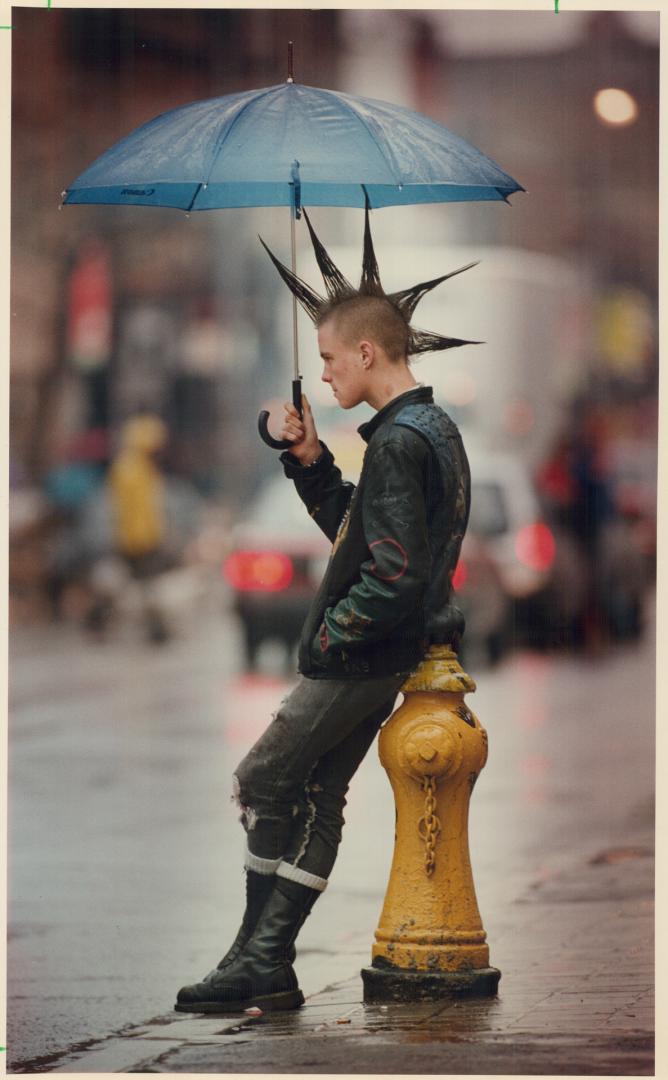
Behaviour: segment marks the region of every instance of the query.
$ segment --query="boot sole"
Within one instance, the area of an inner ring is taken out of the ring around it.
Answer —
[[[243,1012],[247,1009],[256,1007],[265,1012],[297,1009],[304,1004],[304,997],[301,990],[290,992],[285,992],[235,1001],[224,1002],[218,1001],[207,1001],[188,1003],[176,1003],[174,1007],[176,1011],[204,1014],[219,1014],[224,1015]]]

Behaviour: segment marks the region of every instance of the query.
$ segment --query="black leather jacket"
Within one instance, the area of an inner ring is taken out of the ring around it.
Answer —
[[[358,431],[367,444],[358,486],[344,481],[327,446],[314,466],[304,467],[287,451],[281,457],[287,477],[292,478],[308,512],[334,544],[328,567],[305,621],[299,647],[299,671],[310,678],[371,678],[414,670],[432,639],[457,644],[464,626],[462,613],[450,602],[452,578],[467,523],[470,503],[470,477],[468,463],[457,426],[434,401],[430,387],[417,387],[392,400]]]

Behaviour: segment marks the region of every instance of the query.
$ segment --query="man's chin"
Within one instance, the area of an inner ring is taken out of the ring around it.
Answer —
[[[352,399],[342,398],[336,395],[336,401],[339,406],[346,411],[351,409],[355,407],[360,404],[363,398],[356,399]]]

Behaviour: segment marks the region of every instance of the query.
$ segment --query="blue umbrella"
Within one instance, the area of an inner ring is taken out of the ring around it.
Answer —
[[[503,200],[523,188],[488,157],[438,123],[405,107],[288,82],[279,85],[188,104],[154,118],[111,147],[71,184],[64,197],[65,204],[130,204],[173,207],[188,211],[229,207],[282,206],[307,205],[365,207],[364,184],[372,207],[448,201]]]
[[[112,204],[175,207],[189,212],[230,207],[287,206],[291,208],[292,271],[296,272],[294,224],[302,205],[365,207],[379,207],[420,203],[481,200],[504,200],[523,188],[483,153],[438,123],[405,107],[295,83],[291,75],[284,84],[187,104],[154,118],[111,147],[77,178],[63,193],[64,204]],[[300,404],[296,304],[293,298],[294,355],[293,399]],[[285,445],[269,439],[264,412],[260,424],[262,437],[271,445]]]

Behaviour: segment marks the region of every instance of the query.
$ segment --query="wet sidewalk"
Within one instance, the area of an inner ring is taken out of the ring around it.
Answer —
[[[15,1073],[203,1073],[652,1075],[653,1067],[654,636],[650,625],[643,640],[592,663],[582,658],[517,654],[491,672],[481,672],[471,704],[490,734],[490,757],[470,805],[470,847],[478,904],[490,946],[490,963],[503,972],[497,999],[364,1007],[360,969],[368,964],[390,864],[395,806],[376,752],[367,756],[349,793],[344,842],[330,886],[300,934],[296,969],[307,1000],[302,1010],[284,1015],[200,1017],[172,1011],[176,989],[209,969],[237,930],[243,891],[242,840],[226,777],[261,730],[282,688],[237,679],[228,625],[147,658],[122,645],[87,652],[77,680],[75,642],[47,636],[14,655],[12,930],[10,1068]]]
[[[503,972],[497,999],[462,1000],[396,1005],[363,1005],[360,973],[309,998],[297,1013],[260,1016],[204,1017],[170,1013],[125,1030],[69,1055],[49,1069],[59,1072],[263,1073],[653,1075],[653,864],[650,829],[634,828],[632,843],[598,852],[588,860],[530,888],[505,910],[505,927],[497,924],[491,944],[491,962]]]

